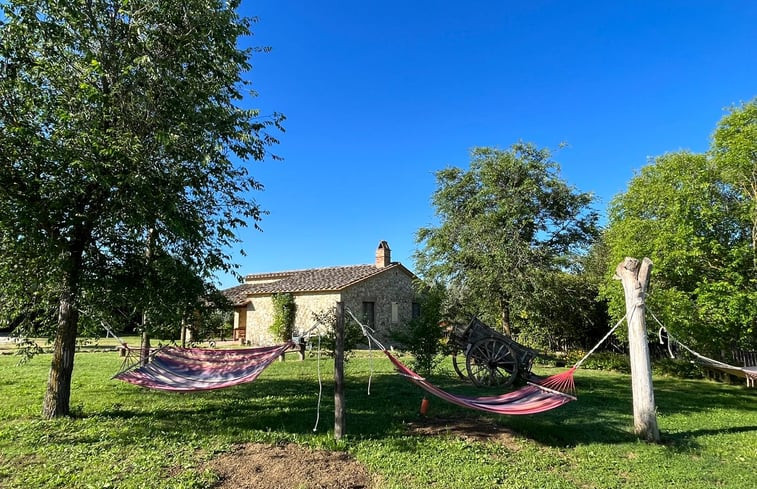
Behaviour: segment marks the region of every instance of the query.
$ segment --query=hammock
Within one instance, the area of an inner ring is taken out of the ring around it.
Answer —
[[[432,384],[403,364],[386,349],[371,333],[371,329],[361,323],[349,309],[344,309],[361,328],[368,341],[376,344],[390,360],[399,374],[431,394],[453,404],[463,407],[503,415],[518,415],[535,414],[554,409],[577,399],[573,377],[575,371],[612,333],[624,321],[625,316],[578,362],[572,367],[564,372],[542,379],[535,379],[520,389],[497,396],[470,397],[452,394]]]
[[[282,345],[268,347],[226,350],[191,348],[165,347],[158,350],[152,355],[149,363],[135,368],[128,369],[117,374],[113,378],[137,385],[157,390],[191,392],[220,389],[254,381],[266,367],[287,350],[296,345],[292,340]]]
[[[687,346],[674,337],[669,332],[656,317],[652,315],[661,327],[658,332],[658,336],[661,344],[663,344],[662,333],[665,332],[668,340],[668,351],[672,359],[676,357],[672,352],[671,345],[675,345],[689,353],[703,366],[745,379],[747,387],[755,387],[757,384],[757,366],[750,366],[740,367],[725,363],[705,356],[698,353]]]
[[[573,394],[575,390],[573,379],[574,368],[553,376],[541,380],[537,383],[530,382],[525,386],[517,390],[498,396],[469,397],[452,394],[430,383],[403,364],[388,351],[384,349],[383,351],[395,367],[398,373],[431,394],[453,404],[463,407],[503,415],[522,415],[539,413],[550,410],[577,399]]]

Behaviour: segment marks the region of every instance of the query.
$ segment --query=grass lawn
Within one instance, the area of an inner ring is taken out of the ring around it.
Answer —
[[[254,383],[220,391],[186,394],[152,392],[110,379],[122,360],[113,352],[77,354],[72,390],[73,418],[45,421],[39,416],[51,356],[39,355],[27,365],[16,367],[17,356],[0,355],[0,488],[194,488],[211,487],[218,477],[204,463],[240,443],[255,441],[269,443],[290,442],[317,448],[348,451],[374,474],[379,488],[741,488],[757,488],[757,390],[703,381],[655,378],[658,419],[664,443],[652,445],[637,441],[632,434],[630,378],[621,374],[582,370],[575,375],[580,399],[552,412],[529,416],[496,417],[467,411],[435,399],[431,400],[429,419],[462,420],[510,432],[507,442],[470,439],[456,435],[423,436],[408,428],[424,421],[417,416],[422,391],[393,373],[388,361],[376,354],[372,361],[362,356],[351,359],[346,366],[347,437],[338,444],[332,441],[333,417],[332,361],[323,360],[324,393],[319,430],[314,434],[318,385],[315,360],[276,362]],[[456,381],[450,372],[434,378],[435,382],[455,392],[482,392]],[[366,391],[370,364],[375,369],[370,397]],[[542,369],[540,373],[553,373],[557,370]]]

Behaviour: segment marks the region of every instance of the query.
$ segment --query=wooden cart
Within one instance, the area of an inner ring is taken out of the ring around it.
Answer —
[[[454,347],[453,358],[453,365],[458,375],[464,379],[469,379],[477,386],[509,386],[519,378],[527,379],[530,375],[533,361],[539,352],[520,344],[511,338],[493,329],[474,317],[467,326],[458,325],[453,327],[450,333],[450,344]],[[465,356],[465,371],[458,363],[458,353]]]

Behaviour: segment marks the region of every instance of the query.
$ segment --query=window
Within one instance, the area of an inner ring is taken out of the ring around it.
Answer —
[[[362,302],[362,319],[368,327],[375,328],[375,302]]]
[[[412,304],[412,319],[416,319],[416,318],[420,317],[421,311],[421,307],[420,303],[414,302]]]
[[[392,302],[391,305],[391,323],[394,324],[398,324],[399,322],[399,306],[398,302]]]

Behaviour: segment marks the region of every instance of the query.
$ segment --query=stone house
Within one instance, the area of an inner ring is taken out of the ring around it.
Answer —
[[[234,321],[233,338],[252,345],[269,345],[277,342],[268,330],[273,321],[273,293],[291,293],[296,305],[295,332],[303,332],[314,326],[313,315],[333,308],[339,301],[343,302],[356,316],[376,330],[377,334],[386,338],[389,331],[401,327],[419,312],[414,286],[415,275],[400,263],[391,261],[391,251],[386,241],[381,241],[378,246],[373,264],[343,266],[247,275],[241,285],[225,290],[224,293],[234,304]]]

